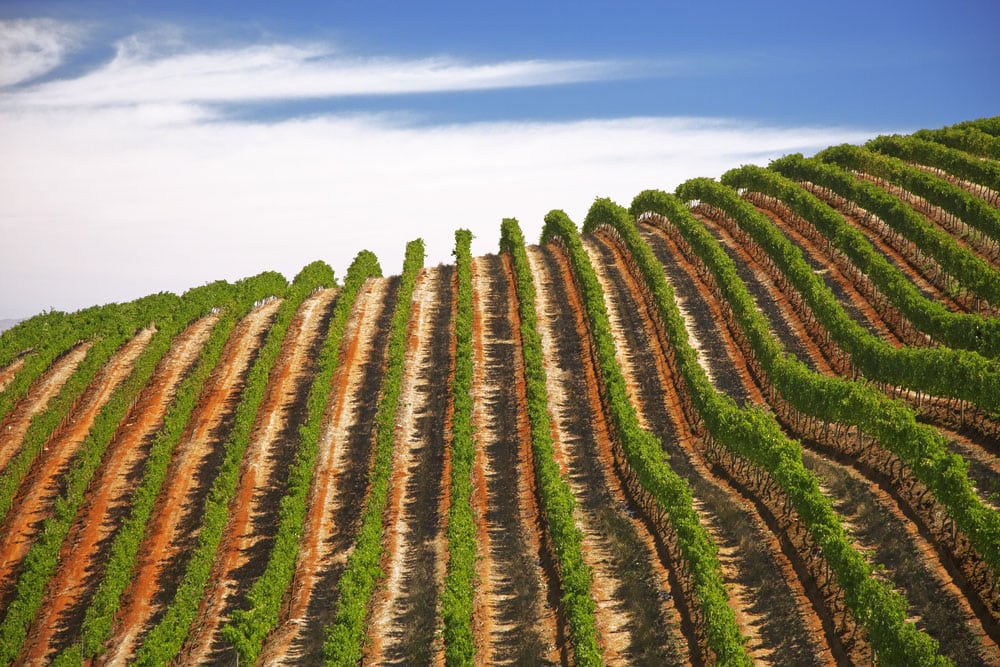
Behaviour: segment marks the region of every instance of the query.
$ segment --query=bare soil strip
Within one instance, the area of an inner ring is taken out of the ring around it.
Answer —
[[[91,342],[84,342],[73,348],[57,360],[38,378],[34,382],[25,396],[19,400],[0,426],[0,472],[4,469],[10,460],[19,450],[32,418],[46,409],[50,400],[55,397],[72,374],[85,357],[92,344]]]
[[[901,347],[903,343],[876,308],[855,284],[853,279],[844,273],[831,258],[810,239],[796,231],[793,226],[785,222],[770,210],[755,206],[758,212],[768,217],[793,245],[797,247],[814,272],[822,277],[827,286],[848,315],[873,335],[882,338],[896,347]]]
[[[118,428],[118,432],[110,444],[103,463],[88,491],[88,499],[78,515],[60,553],[59,566],[48,585],[44,602],[28,633],[27,650],[22,657],[26,664],[42,664],[53,654],[66,647],[81,628],[85,608],[101,575],[103,562],[113,534],[117,529],[137,482],[136,472],[148,452],[148,447],[160,426],[178,385],[192,366],[218,319],[215,314],[196,321],[177,337],[135,405]]]
[[[173,586],[183,574],[184,556],[195,543],[200,522],[198,510],[210,484],[248,370],[280,304],[280,300],[272,300],[251,312],[237,325],[227,342],[221,358],[208,383],[177,447],[163,488],[160,493],[157,511],[150,520],[139,555],[140,559],[133,580],[124,594],[106,664],[121,665],[130,660],[140,638],[159,618],[173,593]]]
[[[367,493],[367,484],[373,450],[374,424],[385,367],[388,336],[399,278],[368,279],[359,292],[344,334],[340,363],[333,378],[324,431],[320,439],[305,525],[294,576],[281,623],[268,639],[262,652],[261,664],[317,664],[322,661],[323,628],[331,622],[336,608],[336,584],[344,568],[358,528]]]
[[[1000,267],[997,262],[1000,257],[1000,244],[966,223],[958,217],[931,203],[925,199],[903,188],[878,177],[863,173],[853,172],[859,177],[877,185],[888,193],[893,195],[909,206],[931,223],[950,235],[958,245],[965,248],[996,269]]]
[[[583,534],[583,556],[593,573],[592,596],[596,604],[595,615],[604,660],[610,664],[675,664],[686,661],[687,649],[672,622],[671,586],[648,529],[633,513],[618,478],[614,473],[609,429],[598,392],[596,369],[578,293],[572,282],[572,273],[562,253],[552,248],[529,247],[528,256],[536,283],[538,318],[548,382],[555,449],[577,501],[576,521]]]
[[[52,505],[62,489],[64,471],[89,432],[98,414],[119,384],[127,378],[136,359],[154,334],[154,329],[143,329],[117,351],[107,364],[96,376],[66,420],[52,435],[35,461],[17,493],[6,521],[0,530],[0,593],[0,606],[4,605],[7,596],[18,577],[22,561],[46,518],[52,510]]]
[[[19,357],[2,369],[0,369],[0,392],[2,392],[12,380],[13,380],[24,365],[25,361],[25,356]]]
[[[910,601],[912,609],[923,617],[923,628],[942,642],[942,650],[961,662],[996,648],[965,596],[954,582],[943,557],[919,531],[912,522],[912,514],[905,514],[899,503],[903,501],[882,475],[870,469],[867,463],[860,464],[841,455],[835,460],[826,460],[806,451],[807,462],[817,463],[813,468],[825,482],[825,490],[833,499],[836,507],[845,507],[849,498],[871,497],[870,506],[877,507],[883,522],[872,520],[867,526],[869,531],[890,531],[893,527],[888,517],[898,517],[899,524],[909,526],[887,537],[867,541],[863,528],[856,525],[857,517],[847,514],[845,525],[853,539],[863,545],[879,544],[886,539],[907,545],[904,551],[876,562],[887,567],[895,584],[908,592],[912,588],[915,592]],[[755,263],[740,245],[738,253],[733,244],[728,244],[727,251],[738,265],[742,262]],[[729,234],[708,220],[703,220],[712,232],[725,238]],[[863,483],[848,487],[835,480],[863,479]],[[807,439],[807,444],[817,448],[825,455],[829,450]],[[749,375],[744,375],[743,382],[754,381]],[[894,563],[899,565],[897,572],[892,569]],[[975,657],[972,664],[981,658]]]
[[[934,167],[913,163],[906,163],[928,173],[944,179],[984,201],[992,207],[1000,209],[1000,193],[984,185],[964,180],[941,169]]]
[[[980,312],[985,315],[996,316],[994,308],[974,294],[970,293],[964,294],[949,291],[947,283],[950,278],[933,258],[924,252],[915,244],[896,231],[875,215],[847,200],[827,190],[804,182],[806,189],[839,212],[844,220],[866,235],[892,261],[902,261],[903,265],[897,265],[909,275],[915,272],[935,286],[941,296],[937,297],[945,306],[958,312]],[[882,249],[887,247],[895,251],[891,256]]]
[[[585,243],[605,292],[621,365],[644,425],[659,437],[670,458],[671,468],[690,483],[694,496],[694,504],[720,551],[719,555],[731,603],[744,634],[750,637],[749,647],[756,661],[782,665],[833,664],[834,657],[823,641],[822,621],[818,618],[788,558],[783,554],[778,537],[769,531],[751,503],[713,473],[699,451],[698,439],[680,407],[675,379],[659,342],[661,336],[640,290],[626,267],[622,249],[601,234]],[[704,307],[701,299],[688,299],[689,307],[699,310]]]
[[[388,665],[430,664],[434,657],[435,611],[447,564],[447,551],[443,518],[438,511],[449,482],[442,473],[450,437],[449,412],[453,361],[451,357],[453,284],[452,267],[439,267],[422,270],[415,285],[408,337],[407,364],[403,378],[394,449],[392,483],[386,517],[382,568],[387,574],[374,598],[368,628],[370,643],[365,656],[365,664]]]
[[[542,550],[543,540],[535,494],[530,482],[532,473],[530,436],[523,385],[523,367],[510,280],[502,258],[492,254],[472,260],[473,298],[473,421],[476,455],[474,470],[473,510],[477,519],[478,573],[474,618],[478,658],[487,665],[559,664],[559,634],[551,601],[558,585],[553,568],[542,565],[549,558]]]
[[[1000,650],[987,634],[963,594],[941,562],[933,545],[927,541],[913,521],[902,512],[894,499],[888,492],[853,468],[823,457],[813,451],[804,450],[803,461],[818,477],[825,494],[832,499],[835,511],[844,519],[844,525],[852,539],[877,568],[883,568],[879,574],[903,592],[909,603],[908,616],[923,630],[939,641],[941,653],[952,659],[958,665],[1000,665]]]
[[[290,325],[279,357],[270,375],[266,392],[243,463],[238,489],[231,506],[230,518],[210,581],[210,587],[202,603],[195,631],[182,653],[184,664],[232,663],[236,653],[218,634],[256,577],[262,572],[277,529],[276,517],[292,456],[296,449],[298,427],[305,421],[305,405],[337,289],[324,289],[316,292],[303,301]]]

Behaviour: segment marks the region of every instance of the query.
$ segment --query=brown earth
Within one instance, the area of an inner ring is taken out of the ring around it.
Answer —
[[[536,285],[536,307],[546,366],[547,384],[557,457],[565,467],[565,477],[577,500],[575,519],[583,534],[583,558],[593,571],[592,590],[600,645],[607,663],[676,664],[683,661],[686,651],[670,607],[670,583],[645,525],[633,514],[612,467],[611,436],[597,387],[597,377],[579,296],[573,286],[570,269],[562,253],[553,248],[530,247],[528,255]]]
[[[314,664],[321,659],[323,628],[331,622],[335,611],[335,587],[351,549],[367,494],[367,484],[373,451],[374,423],[385,365],[387,341],[399,279],[368,279],[359,292],[344,334],[338,369],[334,375],[324,428],[320,437],[302,540],[290,591],[286,595],[279,626],[266,640],[260,664]]]
[[[16,495],[10,511],[0,531],[0,604],[5,604],[20,571],[20,565],[61,490],[64,472],[79,447],[84,441],[99,413],[119,385],[129,376],[134,362],[154,334],[154,329],[143,329],[116,352],[105,367],[98,373],[62,426],[53,433],[34,462]]]
[[[269,552],[277,526],[274,520],[284,484],[277,481],[286,477],[291,453],[297,448],[297,428],[305,419],[305,404],[337,292],[334,288],[316,292],[303,301],[287,330],[280,355],[271,371],[264,399],[259,409],[252,437],[244,457],[238,488],[232,503],[230,517],[210,580],[210,584],[199,611],[199,619],[178,661],[183,664],[205,664],[232,660],[235,654],[219,634],[239,600],[263,569],[259,563],[256,572],[251,572],[255,551]]]
[[[25,361],[25,357],[21,356],[0,370],[0,392],[2,392],[7,386],[13,380],[24,365]]]
[[[42,664],[53,654],[67,647],[78,634],[83,620],[83,611],[100,577],[112,536],[119,526],[138,481],[135,472],[148,452],[148,447],[160,426],[178,385],[189,370],[218,320],[218,316],[211,315],[196,321],[177,337],[168,352],[158,365],[150,381],[120,426],[105,455],[105,459],[90,486],[84,506],[80,510],[60,553],[59,566],[48,585],[42,606],[29,631],[28,651],[21,656],[26,664]]]
[[[55,397],[72,374],[83,360],[92,345],[90,341],[78,345],[54,362],[31,386],[26,396],[19,400],[0,425],[0,472],[20,449],[23,439],[34,416],[44,411],[51,399]]]
[[[542,551],[543,538],[538,507],[532,484],[531,446],[524,391],[523,364],[513,291],[504,258],[491,254],[472,260],[473,302],[473,423],[476,457],[473,470],[473,503],[479,559],[477,563],[478,584],[475,593],[474,624],[477,660],[490,665],[560,664],[559,633],[551,600],[558,586],[553,569],[542,564],[551,558]]]
[[[624,251],[611,237],[600,234],[585,242],[603,287],[619,352],[619,363],[634,393],[633,399],[644,426],[657,435],[670,456],[669,465],[691,485],[696,511],[720,550],[719,556],[730,600],[743,634],[749,637],[749,648],[756,661],[774,664],[832,664],[833,658],[828,647],[822,643],[822,622],[818,619],[787,557],[783,554],[778,537],[762,522],[751,504],[711,470],[700,452],[699,440],[675,397],[683,392],[663,353],[663,337],[637,280],[628,269]],[[691,282],[679,286],[692,310],[702,312],[701,295],[691,291]],[[705,339],[713,349],[719,344],[696,327],[688,335]],[[749,394],[759,396],[751,386]]]
[[[450,483],[443,473],[451,434],[449,418],[453,367],[451,348],[453,320],[453,283],[451,266],[421,270],[414,288],[405,367],[396,422],[392,477],[389,500],[385,515],[382,568],[386,575],[374,597],[368,621],[369,643],[364,660],[365,664],[388,665],[431,664],[441,655],[435,646],[436,608],[447,564],[444,515],[438,514]]]
[[[104,664],[123,665],[129,660],[145,632],[158,620],[173,593],[173,588],[183,573],[183,555],[192,548],[197,536],[199,497],[203,500],[212,476],[209,461],[217,457],[224,442],[249,368],[280,305],[280,300],[271,300],[250,313],[238,323],[226,344],[219,362],[201,395],[198,404],[174,453],[174,457],[139,552],[140,558],[132,581],[124,594]]]

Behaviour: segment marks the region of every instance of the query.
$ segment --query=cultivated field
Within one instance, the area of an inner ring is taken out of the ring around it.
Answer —
[[[383,276],[375,256],[362,251],[342,277],[317,261],[289,282],[275,273],[66,314],[50,311],[0,335],[0,665],[251,664],[744,665],[931,664],[1000,666],[1000,117],[779,160],[683,183],[672,193],[646,190],[625,207],[600,198],[581,222],[552,210],[538,245],[525,244],[517,221],[503,220],[498,253],[472,258],[468,231],[456,232],[455,264],[425,267],[423,241],[410,242],[401,276]]]

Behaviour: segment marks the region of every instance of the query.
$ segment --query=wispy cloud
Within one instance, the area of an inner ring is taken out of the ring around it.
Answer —
[[[50,81],[21,92],[13,101],[26,106],[78,106],[230,102],[462,91],[555,85],[627,76],[625,63],[585,60],[516,60],[480,63],[444,56],[405,60],[391,57],[361,57],[343,53],[330,44],[301,45],[276,43],[221,49],[206,49],[183,43],[182,37],[170,32],[154,31],[119,40],[112,60],[74,79]]]
[[[829,144],[868,138],[870,129],[774,127],[723,119],[665,118],[412,125],[390,114],[324,115],[257,123],[206,115],[207,100],[342,94],[346,91],[393,92],[566,82],[602,71],[603,64],[535,61],[471,65],[447,59],[350,59],[324,48],[276,44],[229,50],[153,49],[142,41],[119,44],[115,60],[77,79],[23,86],[0,97],[0,202],[0,233],[6,251],[0,266],[0,317],[20,316],[49,307],[68,309],[165,290],[178,291],[217,278],[235,279],[272,268],[290,277],[308,262],[321,257],[341,273],[359,249],[374,250],[387,272],[398,272],[406,239],[425,238],[431,263],[450,261],[454,228],[471,228],[477,253],[496,252],[500,218],[518,216],[529,237],[536,237],[546,211],[559,207],[580,221],[595,196],[610,196],[626,203],[643,188],[671,188],[693,176],[713,176],[745,162],[761,163],[790,151],[812,152]]]
[[[49,72],[61,64],[67,52],[79,39],[81,30],[76,26],[49,19],[19,19],[0,21],[0,86],[9,86],[36,78]]]

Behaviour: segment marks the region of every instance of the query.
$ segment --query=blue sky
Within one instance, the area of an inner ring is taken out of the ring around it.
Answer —
[[[0,2],[0,231],[6,257],[0,268],[0,318],[25,316],[52,307],[65,310],[274,269],[290,277],[311,259],[325,259],[341,275],[358,249],[373,249],[387,272],[398,272],[405,240],[421,235],[428,243],[428,263],[448,261],[455,227],[473,229],[475,253],[495,252],[500,218],[514,215],[534,237],[547,210],[561,207],[578,221],[594,197],[608,195],[625,202],[647,186],[671,189],[687,177],[716,176],[729,167],[890,132],[937,126],[1000,113],[1000,2],[707,2],[501,3],[47,2]]]

